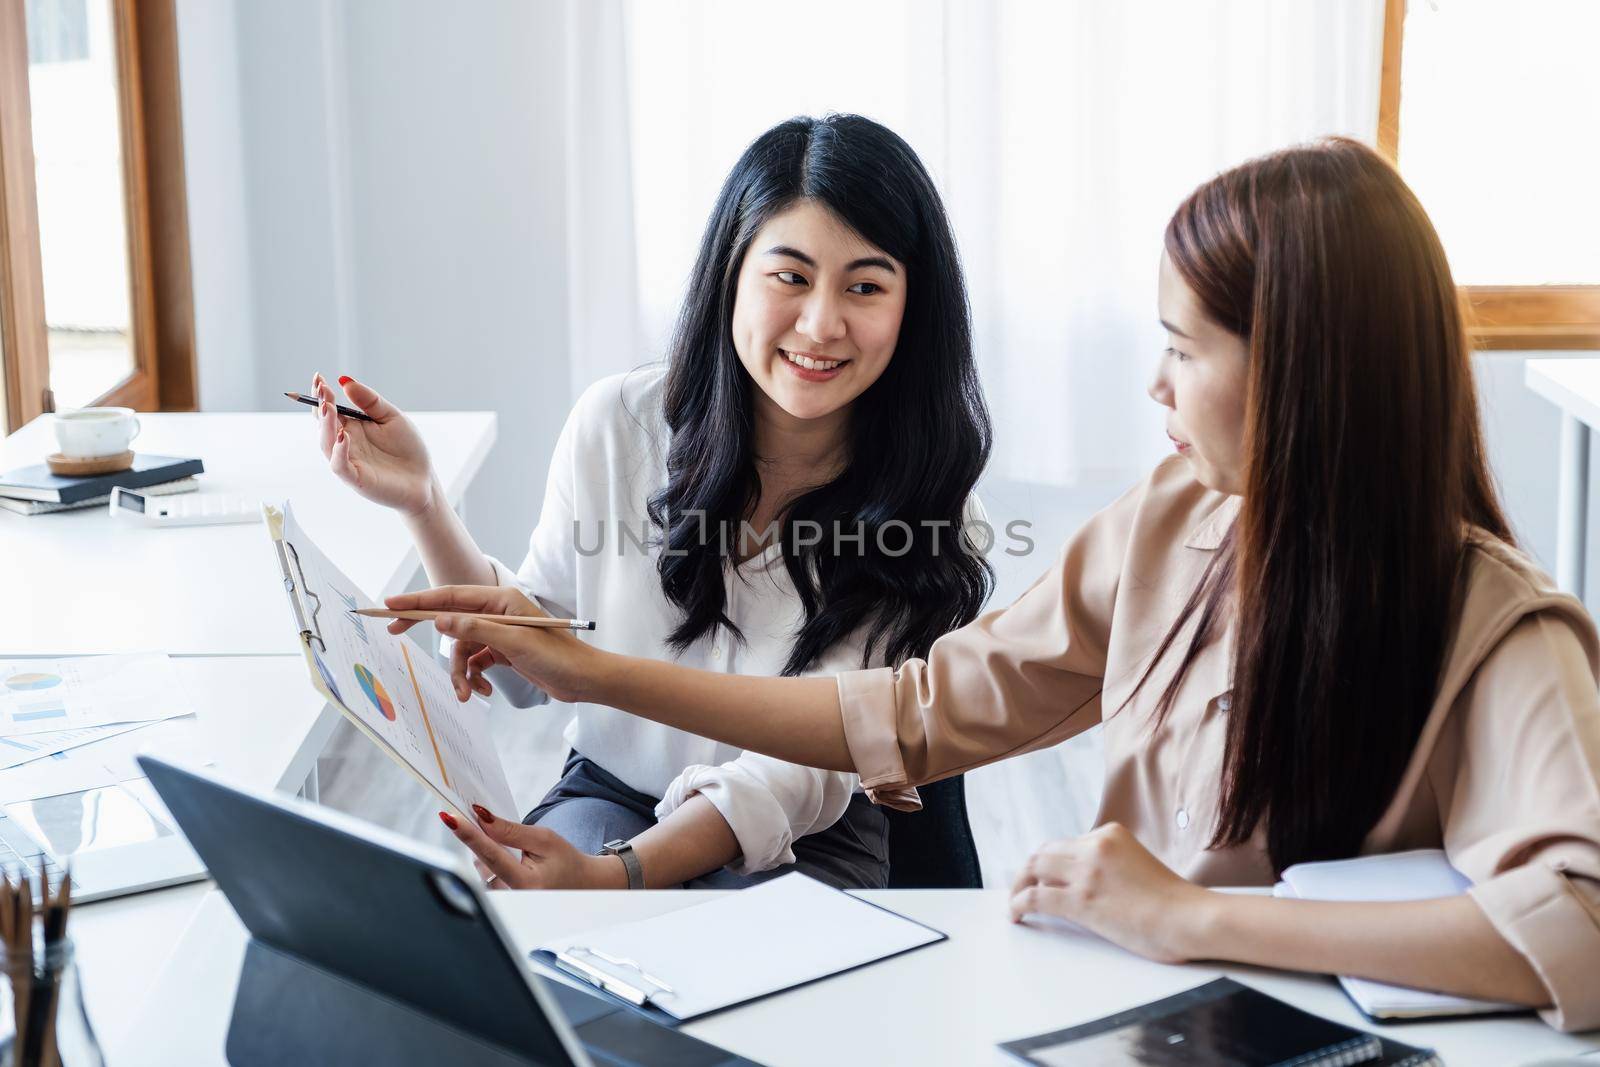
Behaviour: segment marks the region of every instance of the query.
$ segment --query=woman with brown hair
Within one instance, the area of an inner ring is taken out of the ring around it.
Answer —
[[[1151,388],[1178,452],[1070,539],[1054,567],[1017,601],[937,640],[926,659],[827,679],[718,676],[599,652],[568,636],[448,616],[440,628],[483,648],[466,666],[474,683],[489,662],[507,663],[554,694],[597,702],[798,763],[857,771],[878,802],[914,806],[913,786],[1061,741],[1103,720],[1108,774],[1098,830],[1039,849],[1014,887],[1013,918],[1044,912],[1064,917],[1157,960],[1216,959],[1361,977],[1540,1007],[1563,1029],[1600,1026],[1600,643],[1592,619],[1515,548],[1484,460],[1468,346],[1452,279],[1438,238],[1415,197],[1382,158],[1354,141],[1333,140],[1253,160],[1200,186],[1170,220],[1160,270],[1159,313],[1170,339]],[[1296,862],[1439,846],[1475,886],[1464,896],[1402,903],[1331,903],[1215,893],[1204,886],[1267,884]],[[392,599],[393,606],[528,612],[512,590],[456,587]],[[489,865],[512,862],[474,826],[461,833]],[[487,836],[515,847],[516,835],[494,824]]]

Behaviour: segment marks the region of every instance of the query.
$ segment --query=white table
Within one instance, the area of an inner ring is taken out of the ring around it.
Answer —
[[[1167,966],[1148,962],[1086,934],[1014,926],[1007,921],[1005,891],[870,891],[863,896],[945,931],[948,941],[689,1024],[687,1032],[770,1066],[829,1064],[998,1064],[1012,1062],[994,1050],[995,1043],[1069,1026],[1189,988],[1225,973],[1321,1016],[1370,1029],[1332,980],[1235,967]],[[181,1063],[195,1067],[220,1064],[246,934],[220,892],[207,898],[129,1030],[106,1036],[107,1062],[121,1065]],[[1507,1067],[1549,1057],[1600,1051],[1600,1035],[1563,1035],[1530,1016],[1413,1024],[1383,1030],[1403,1042],[1436,1047],[1451,1067]],[[491,896],[519,949],[568,932],[657,914],[710,899],[715,893],[501,892]]]
[[[177,655],[292,654],[296,643],[274,553],[260,524],[229,527],[153,528],[121,523],[100,508],[30,517],[0,512],[0,583],[8,610],[0,614],[0,656],[63,655],[155,650]],[[364,501],[333,477],[315,442],[315,425],[308,413],[142,414],[138,451],[203,459],[202,491],[232,492],[267,501],[289,499],[302,526],[361,589],[375,598],[400,591],[416,571],[418,559],[403,525],[390,511]],[[496,417],[490,412],[415,414],[450,503],[457,506],[494,442]],[[0,471],[38,463],[54,448],[48,416],[41,416],[0,443]]]
[[[297,789],[307,780],[339,717],[312,688],[297,645],[274,554],[263,526],[150,529],[115,524],[103,509],[29,517],[0,512],[0,583],[8,610],[0,615],[0,657],[64,655],[150,650],[172,653],[217,768],[234,780],[260,789]],[[291,499],[297,517],[330,556],[371,596],[393,593],[408,584],[419,563],[401,522],[340,485],[327,470],[305,412],[226,414],[142,414],[138,450],[205,460],[202,490],[234,492],[265,500]],[[108,1034],[127,1029],[136,1008],[211,889],[199,882],[74,908],[72,927],[88,1002],[98,1026]],[[496,417],[491,413],[414,413],[451,506],[458,506],[495,440]],[[53,448],[48,417],[41,417],[0,442],[0,471],[38,463]]]
[[[186,657],[173,660],[196,715],[207,752],[215,759],[214,769],[242,785],[262,790],[297,789],[308,775],[339,719],[310,685],[306,666],[301,656]],[[210,890],[209,882],[174,887],[83,905],[73,910],[72,926],[86,994],[96,1024],[111,1033],[126,1028],[160,968]]]
[[[1600,427],[1600,358],[1531,359],[1526,365],[1525,382],[1531,390],[1555,404],[1562,412],[1557,539],[1556,581],[1561,588],[1582,598],[1585,592],[1590,440],[1592,427]]]

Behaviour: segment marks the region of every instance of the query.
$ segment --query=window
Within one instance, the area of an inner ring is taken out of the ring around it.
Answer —
[[[1478,347],[1490,349],[1600,349],[1600,194],[1592,180],[1600,165],[1600,67],[1593,62],[1593,43],[1600,38],[1600,5],[1588,0],[1523,0],[1515,5],[1482,0],[1387,0],[1379,145],[1395,160],[1439,229],[1466,303]]]
[[[89,42],[88,0],[27,0],[26,9],[28,52],[31,64],[82,61],[90,58]]]
[[[3,348],[8,429],[54,408],[109,403],[148,409],[195,406],[193,327],[177,74],[174,0],[0,0],[0,344]]]

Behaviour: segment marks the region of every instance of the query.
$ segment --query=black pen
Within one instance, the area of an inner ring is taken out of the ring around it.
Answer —
[[[337,412],[346,417],[368,422],[377,422],[374,418],[356,409],[343,405],[335,405]],[[318,398],[304,395],[297,392],[286,392],[282,395],[296,402],[313,407],[318,407],[322,401]]]

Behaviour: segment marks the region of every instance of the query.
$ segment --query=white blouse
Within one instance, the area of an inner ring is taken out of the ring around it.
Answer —
[[[553,615],[596,620],[597,630],[580,636],[607,651],[653,659],[668,656],[667,638],[681,616],[661,591],[647,501],[665,486],[669,433],[663,415],[665,367],[654,366],[601,380],[587,389],[570,414],[553,454],[542,512],[523,563],[515,572],[491,557],[498,584],[518,586]],[[729,823],[743,854],[731,869],[747,874],[794,862],[794,840],[830,826],[843,814],[858,783],[857,775],[803,767],[742,750],[599,705],[577,704],[564,736],[575,749],[639,792],[662,798],[655,813],[663,818],[695,793],[703,794]],[[688,667],[728,673],[777,676],[782,670],[804,616],[777,544],[724,574],[727,615],[745,636],[742,644],[719,626],[675,658]],[[827,651],[808,673],[828,676],[862,667],[860,639],[846,639]],[[548,696],[503,666],[488,674],[498,690],[519,708],[545,702]]]

